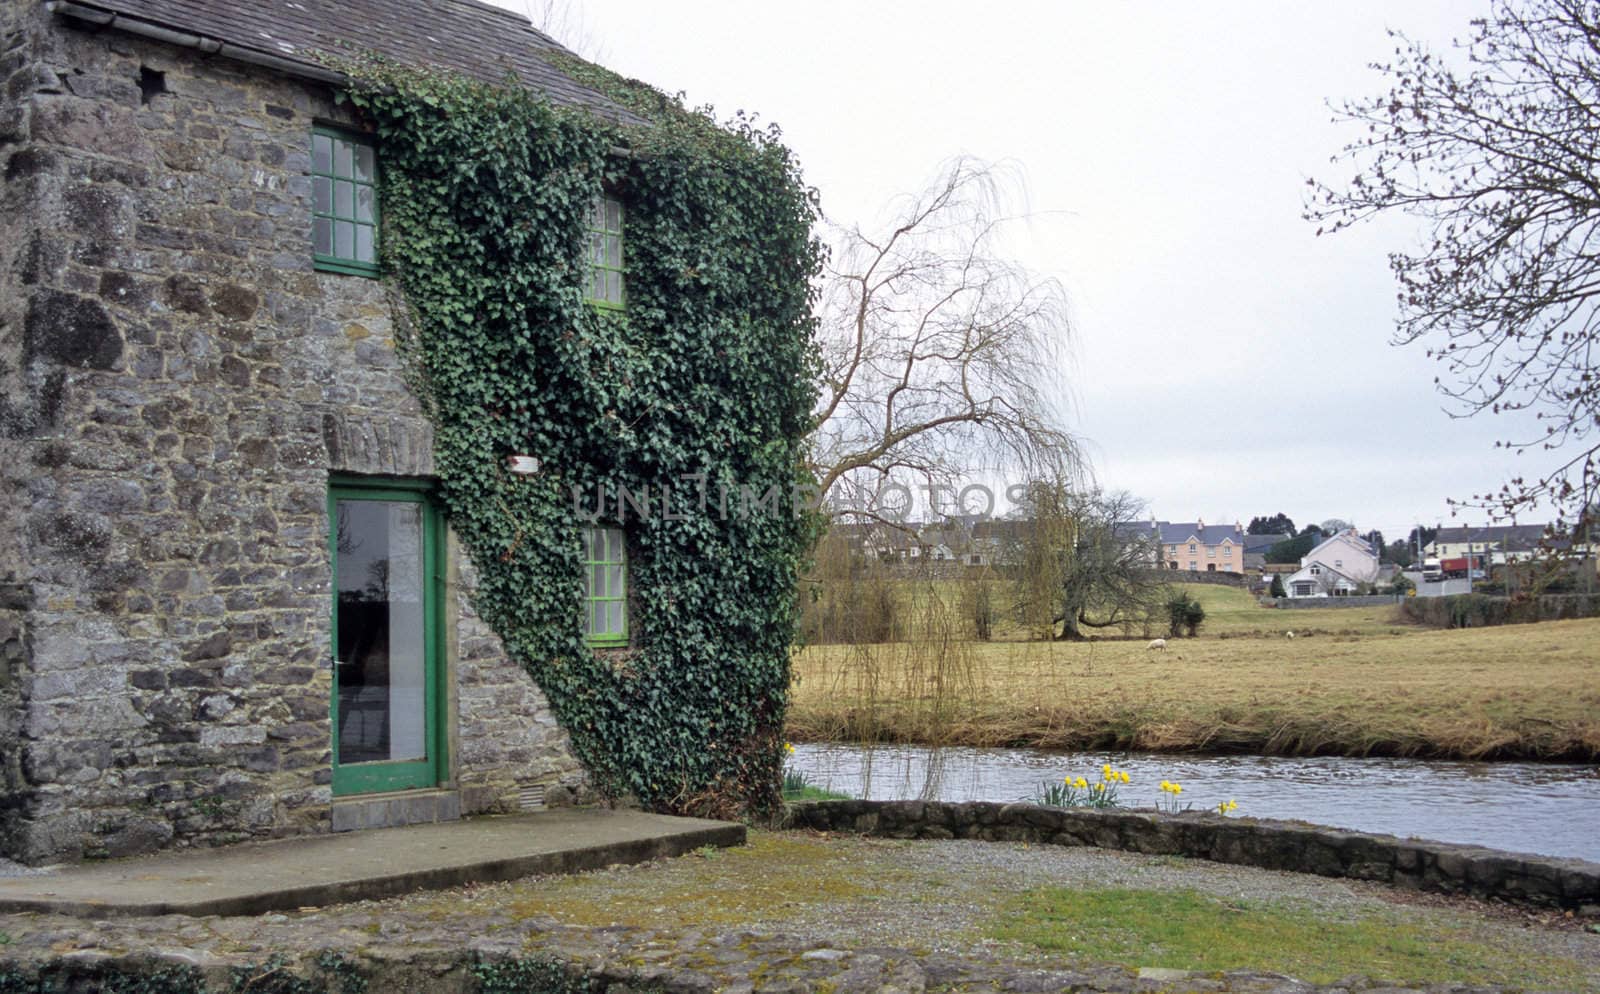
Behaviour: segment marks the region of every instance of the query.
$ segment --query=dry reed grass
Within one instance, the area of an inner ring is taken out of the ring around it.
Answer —
[[[1463,758],[1600,760],[1600,619],[1482,629],[1435,631],[1406,627],[1392,620],[1393,609],[1266,610],[1239,602],[1243,592],[1200,587],[1209,615],[1201,638],[1175,641],[1166,653],[1148,652],[1143,641],[1067,642],[969,642],[946,598],[927,588],[918,596],[917,639],[893,644],[812,646],[797,653],[788,735],[796,741],[835,740],[1085,749],[1128,749]]]

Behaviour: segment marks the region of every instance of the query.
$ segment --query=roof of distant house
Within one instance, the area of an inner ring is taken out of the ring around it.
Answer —
[[[1243,531],[1237,524],[1222,525],[1218,524],[1207,525],[1200,522],[1171,522],[1159,521],[1154,523],[1159,530],[1160,542],[1167,545],[1178,544],[1188,542],[1191,536],[1195,537],[1200,545],[1217,545],[1228,539],[1236,544],[1243,545]]]
[[[1311,549],[1305,558],[1309,560],[1315,556],[1317,552],[1333,541],[1342,537],[1352,541],[1359,547],[1375,557],[1378,555],[1378,551],[1374,548],[1372,543],[1358,534],[1352,528],[1327,535]]]
[[[1432,542],[1455,544],[1476,543],[1491,544],[1505,551],[1530,551],[1538,548],[1545,537],[1547,526],[1543,524],[1520,525],[1465,526],[1440,528]],[[1555,541],[1553,545],[1565,547],[1566,541]]]
[[[553,53],[576,57],[521,15],[474,0],[73,0],[52,4],[54,12],[93,24],[154,36],[220,54],[322,78],[330,74],[316,53],[338,55],[367,50],[405,64],[449,69],[485,82],[501,83],[510,73],[555,103],[587,108],[619,121],[643,123],[641,119],[559,71],[548,60]]]
[[[1274,545],[1291,539],[1295,536],[1288,534],[1245,534],[1244,539],[1244,545],[1246,553],[1265,553]]]

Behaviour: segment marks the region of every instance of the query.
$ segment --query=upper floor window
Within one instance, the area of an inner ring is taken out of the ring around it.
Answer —
[[[1196,553],[1197,549],[1197,545],[1194,543],[1189,543],[1189,552],[1192,554]]]
[[[378,237],[377,166],[374,145],[360,136],[319,125],[314,130],[312,140],[312,174],[314,262],[318,269],[375,276],[378,272]]]
[[[587,290],[588,299],[597,306],[621,309],[625,304],[623,282],[623,214],[621,200],[603,194],[595,202],[587,221],[589,282]]]
[[[592,645],[625,645],[628,637],[627,627],[626,554],[622,529],[593,526],[586,530],[585,539],[585,634]]]

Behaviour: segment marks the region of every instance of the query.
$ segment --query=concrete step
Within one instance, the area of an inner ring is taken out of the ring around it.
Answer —
[[[459,791],[447,789],[425,789],[347,796],[334,798],[331,811],[333,832],[399,827],[458,820],[462,815]]]
[[[742,824],[667,816],[628,810],[563,808],[539,813],[472,818],[398,828],[327,835],[73,865],[34,875],[0,878],[0,912],[48,912],[83,916],[244,915],[393,896],[422,889],[441,889],[470,883],[503,881],[536,874],[567,873],[682,854],[706,846],[742,845],[746,834]]]

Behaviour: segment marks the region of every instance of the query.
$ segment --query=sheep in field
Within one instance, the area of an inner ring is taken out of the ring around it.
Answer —
[[[1158,638],[1151,641],[1147,647],[1150,650],[1165,650],[1167,647],[1166,639],[1162,638]]]

